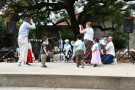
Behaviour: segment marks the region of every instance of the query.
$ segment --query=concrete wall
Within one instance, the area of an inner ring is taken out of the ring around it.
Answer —
[[[102,36],[110,34],[111,31],[102,31],[99,29],[95,29],[94,27],[94,37],[96,37],[100,39]]]
[[[134,21],[134,28],[133,33],[130,33],[130,39],[129,44],[130,48],[134,48],[135,50],[135,19]]]
[[[133,77],[112,77],[96,76],[83,76],[77,75],[79,76],[65,75],[37,75],[15,74],[1,74],[0,77],[0,87],[36,87],[53,88],[75,88],[82,89],[80,88],[93,89],[98,89],[115,90],[135,90],[135,78]]]

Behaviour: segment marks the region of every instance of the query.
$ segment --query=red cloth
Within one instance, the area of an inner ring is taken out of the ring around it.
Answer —
[[[83,56],[90,57],[92,53],[90,51],[89,53],[85,53],[85,55]],[[84,62],[86,63],[90,63],[91,60],[89,59],[85,59]],[[76,57],[75,55],[72,59],[74,62],[75,64],[76,62]]]
[[[72,59],[74,62],[75,64],[76,62],[76,57],[75,55]]]
[[[33,63],[33,61],[31,49],[28,49],[27,62],[29,63]]]

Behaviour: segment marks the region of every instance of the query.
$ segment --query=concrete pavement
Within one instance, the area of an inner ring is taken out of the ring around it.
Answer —
[[[50,75],[76,75],[93,76],[106,76],[123,77],[135,77],[135,65],[134,65],[131,63],[120,63],[113,65],[114,64],[108,65],[103,65],[99,67],[95,67],[88,65],[85,66],[85,68],[80,68],[82,67],[78,68],[76,67],[75,63],[47,63],[45,64],[49,67],[47,68],[41,68],[41,66],[39,62],[33,63],[28,67],[20,67],[15,63],[7,63],[4,62],[0,63],[0,74],[34,74],[38,75],[36,74],[43,75],[43,74]]]
[[[76,63],[47,63],[45,64],[49,67],[47,68],[41,68],[41,67],[40,63],[32,63],[30,66],[26,67],[21,67],[19,66],[15,63],[7,63],[3,62],[5,63],[0,63],[0,90],[17,90],[18,87],[21,90],[34,90],[36,89],[41,90],[45,89],[46,90],[71,90],[80,90],[78,89],[85,90],[111,90],[109,89],[116,90],[135,90],[135,65],[134,65],[131,63],[120,63],[113,65],[103,65],[99,67],[95,67],[88,65],[85,66],[85,68],[77,68],[75,64]]]
[[[73,88],[47,88],[33,87],[0,87],[0,90],[109,90],[107,89],[79,89],[75,88],[77,89]]]

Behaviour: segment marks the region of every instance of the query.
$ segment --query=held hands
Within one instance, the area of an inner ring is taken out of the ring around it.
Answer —
[[[83,30],[84,29],[82,25],[79,25],[80,30]]]
[[[79,27],[82,28],[82,25],[80,23]]]
[[[30,23],[33,23],[33,20],[31,18]]]

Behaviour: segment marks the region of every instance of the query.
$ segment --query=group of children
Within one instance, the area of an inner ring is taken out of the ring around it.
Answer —
[[[74,54],[76,57],[76,64],[78,68],[80,64],[81,65],[83,69],[84,67],[84,58],[85,52],[86,50],[85,45],[82,40],[82,36],[81,35],[77,35],[77,40],[74,45]],[[100,51],[100,47],[98,38],[94,38],[93,41],[93,45],[91,49],[92,53],[91,64],[95,67],[100,64],[102,64],[101,59]]]
[[[82,40],[83,36],[80,34],[76,36],[77,40],[76,41],[73,45],[73,56],[77,57],[76,58],[76,65],[78,68],[81,64],[82,68],[84,68],[84,55],[86,50],[84,42]],[[91,64],[95,67],[100,64],[102,64],[101,59],[100,47],[98,38],[94,38],[93,41],[93,47],[91,48],[92,52]],[[46,58],[48,55],[48,43],[49,45],[48,40],[49,39],[45,36],[43,40],[43,42],[41,46],[40,52],[41,58],[41,67],[48,67],[45,65],[46,59]],[[68,52],[70,48],[71,50],[71,45],[69,44],[69,40],[66,39],[65,41],[65,45],[64,46],[63,51],[65,51],[65,56],[67,57],[65,57],[67,60],[68,56]]]

